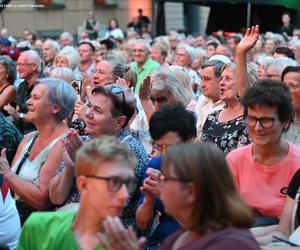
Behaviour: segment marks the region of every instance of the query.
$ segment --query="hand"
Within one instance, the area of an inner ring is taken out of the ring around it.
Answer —
[[[19,114],[14,107],[13,107],[9,104],[8,104],[4,106],[3,109],[16,120],[18,120],[20,118],[19,115]]]
[[[140,250],[146,241],[147,240],[143,237],[139,239],[138,240],[132,228],[130,228],[126,229],[123,225],[118,217],[113,217],[109,216],[103,221],[102,225],[104,230],[104,233],[99,233],[98,236],[101,244],[104,246],[105,250]]]
[[[152,86],[150,76],[146,76],[143,80],[143,81],[140,86],[139,91],[139,97],[141,101],[144,100],[144,101],[148,101],[150,98],[151,90]]]
[[[1,150],[0,165],[0,173],[6,174],[10,172],[11,172],[11,170],[9,164],[7,160],[6,153],[6,148],[4,148]]]
[[[245,52],[249,51],[250,49],[254,47],[259,37],[259,26],[257,25],[255,26],[250,27],[252,28],[247,28],[246,32],[243,39],[240,41],[237,47],[237,50]]]
[[[85,117],[85,106],[83,102],[81,101],[80,97],[78,97],[75,103],[74,112],[74,114],[78,116],[80,119],[84,121]]]
[[[76,130],[74,129],[70,129],[67,133],[66,137],[64,141],[65,149],[69,156],[71,161],[75,162],[75,155],[77,150],[81,147],[83,143],[82,143],[78,134]]]
[[[160,195],[159,180],[161,173],[159,170],[151,168],[148,168],[146,172],[148,176],[144,181],[142,188],[141,186],[141,191],[144,193],[145,197],[145,201],[151,202],[152,201],[157,197]]]
[[[122,86],[129,87],[128,84],[125,79],[118,77],[116,81],[116,83]]]

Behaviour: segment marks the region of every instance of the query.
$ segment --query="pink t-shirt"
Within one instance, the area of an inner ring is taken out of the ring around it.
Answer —
[[[252,156],[252,144],[239,148],[230,152],[226,157],[227,162],[229,166],[236,184],[238,192],[248,205],[257,211],[263,216],[279,217],[282,212],[286,197],[287,196],[280,192],[283,188],[287,188],[290,181],[294,174],[300,167],[300,148],[289,142],[289,151],[285,158],[275,165],[269,166],[255,162]]]

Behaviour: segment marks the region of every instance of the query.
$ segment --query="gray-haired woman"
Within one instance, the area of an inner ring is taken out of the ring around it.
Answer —
[[[12,59],[7,56],[0,56],[0,110],[2,110],[4,105],[13,102],[16,96],[16,87],[14,86],[14,82],[16,78],[16,67]]]
[[[44,78],[34,88],[32,92],[31,97],[27,102],[28,112],[24,118],[32,123],[36,126],[37,131],[27,134],[21,142],[18,148],[12,164],[11,169],[6,158],[6,149],[1,150],[0,166],[0,170],[3,174],[11,190],[14,190],[17,207],[20,215],[22,224],[30,213],[35,210],[49,210],[52,206],[49,197],[49,192],[48,185],[62,159],[63,147],[61,141],[69,128],[62,122],[72,114],[76,98],[76,94],[71,85],[61,80],[53,78]]]

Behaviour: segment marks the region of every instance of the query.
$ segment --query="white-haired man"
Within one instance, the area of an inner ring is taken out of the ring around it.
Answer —
[[[150,49],[151,51],[150,45],[147,41],[142,39],[137,39],[139,40],[136,40],[133,46],[133,52],[132,57],[134,61],[131,64],[131,68],[136,72],[137,76],[137,83],[134,91],[136,95],[137,94],[138,94],[140,86],[144,78],[149,75],[152,71],[161,66],[160,65],[160,64],[150,58]]]

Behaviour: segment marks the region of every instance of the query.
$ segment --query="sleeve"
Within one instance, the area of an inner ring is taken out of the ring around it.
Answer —
[[[35,220],[36,222],[35,215],[36,214],[32,214],[27,220],[22,229],[18,244],[17,249],[18,250],[26,250],[30,249],[32,250],[39,249],[39,248],[36,244],[35,246],[35,241],[37,241],[39,237],[38,238],[36,234],[35,236],[36,229],[36,225]]]
[[[300,185],[300,168],[294,175],[289,184],[287,193],[290,198],[295,199],[295,197]]]
[[[236,160],[234,158],[234,154],[235,153],[231,152],[230,153],[226,155],[226,161],[228,165],[228,167],[230,171],[236,187],[238,192],[239,192],[239,178],[238,173],[237,164],[235,164]]]

